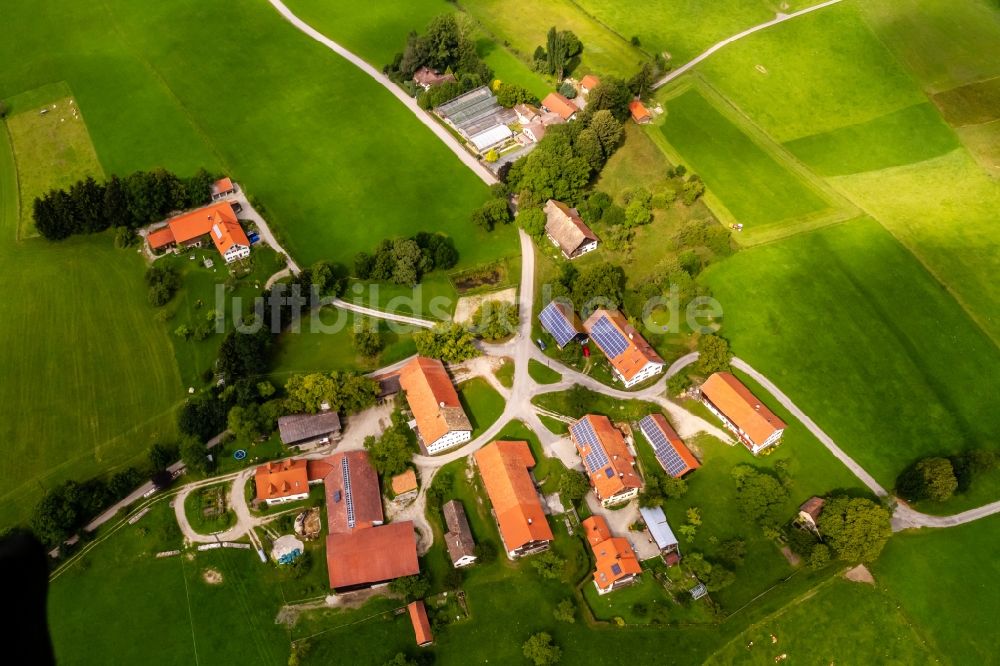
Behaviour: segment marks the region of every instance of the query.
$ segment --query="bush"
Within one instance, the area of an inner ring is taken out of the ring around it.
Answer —
[[[576,88],[572,84],[568,82],[564,82],[559,86],[558,92],[568,99],[574,99],[577,95]]]
[[[504,339],[516,333],[518,324],[518,309],[516,305],[505,301],[489,300],[483,302],[473,315],[472,326],[476,334],[485,339],[492,341]]]
[[[897,491],[905,499],[912,501],[927,499],[935,501],[944,501],[950,498],[958,487],[958,482],[950,459],[938,457],[931,457],[920,460],[908,468],[898,477],[896,483]]]

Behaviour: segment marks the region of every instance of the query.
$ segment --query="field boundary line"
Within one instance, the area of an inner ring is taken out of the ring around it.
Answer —
[[[189,618],[189,624],[192,640],[196,665],[200,664],[198,653],[197,644],[194,626],[193,614],[191,608],[191,602],[185,568],[184,561],[184,557],[180,557],[180,564],[185,592],[187,609]]]

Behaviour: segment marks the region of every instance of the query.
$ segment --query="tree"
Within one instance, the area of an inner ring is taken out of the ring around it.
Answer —
[[[520,211],[516,219],[523,230],[529,235],[535,238],[539,238],[544,234],[545,226],[547,220],[546,215],[542,209],[537,207],[531,207]]]
[[[555,619],[559,621],[570,623],[575,623],[575,604],[571,598],[566,598],[557,604],[553,612]]]
[[[229,411],[227,419],[228,429],[240,440],[253,443],[267,433],[267,426],[259,407],[256,403],[250,403],[245,406],[235,405]]]
[[[965,452],[951,458],[954,472],[958,483],[957,492],[963,492],[967,491],[976,477],[997,468],[1000,463],[1000,456],[992,451],[980,449]]]
[[[512,218],[509,208],[506,201],[501,199],[491,199],[474,211],[472,215],[472,220],[476,225],[491,232],[495,226],[499,224],[506,224],[510,222]]]
[[[595,309],[589,305],[596,303],[598,307],[617,308],[623,301],[625,282],[625,274],[622,267],[606,262],[586,267],[572,285],[572,295],[575,306],[582,313],[587,315]]]
[[[417,332],[413,336],[418,354],[442,360],[449,363],[457,363],[479,355],[474,336],[468,329],[457,323],[441,323],[432,328]]]
[[[311,284],[316,287],[317,292],[321,296],[338,296],[342,290],[342,281],[338,279],[335,273],[333,265],[326,261],[321,260],[313,264],[310,269]]]
[[[721,337],[714,334],[700,336],[698,343],[699,356],[696,368],[700,374],[708,375],[718,372],[728,371],[733,354],[730,349],[728,341]]]
[[[851,498],[844,496],[838,496],[827,501],[819,518],[818,527],[826,543],[839,558],[851,562],[873,562],[878,556],[892,532],[890,512],[879,504],[866,498]]]
[[[537,555],[531,559],[532,566],[542,578],[556,580],[561,578],[565,569],[566,561],[554,552],[550,550]]]
[[[508,109],[518,104],[538,104],[538,98],[528,90],[515,84],[509,83],[501,83],[496,91],[497,102]]]
[[[830,548],[825,544],[819,543],[814,546],[808,558],[808,565],[810,569],[817,570],[825,566],[830,560]]]
[[[640,98],[644,97],[651,91],[659,70],[654,63],[648,62],[643,64],[642,68],[629,80],[628,85],[629,89],[633,96]]]
[[[415,452],[405,428],[405,423],[403,428],[392,427],[383,432],[381,437],[369,436],[364,439],[364,447],[369,452],[372,463],[378,473],[383,476],[394,476],[405,471]]]
[[[593,111],[608,110],[617,120],[622,121],[629,117],[629,103],[634,98],[627,84],[621,79],[614,77],[603,77],[598,85],[589,93],[587,109]]]
[[[683,200],[686,206],[690,206],[705,192],[705,186],[700,177],[696,175],[692,175],[683,185]]]
[[[221,344],[217,362],[218,369],[227,383],[231,383],[244,378],[254,378],[261,375],[267,370],[272,342],[272,337],[268,327],[263,326],[253,333],[245,333],[234,330],[227,333]]]
[[[590,488],[590,484],[586,476],[578,471],[566,469],[559,480],[559,494],[564,504],[571,505],[583,499]]]
[[[9,105],[4,101],[0,99],[0,119],[5,118],[9,112]]]
[[[921,460],[903,472],[897,480],[897,489],[904,498],[913,501],[924,499],[929,499],[935,501],[944,501],[950,498],[958,487],[958,482],[951,459],[937,457],[929,457]]]
[[[499,154],[495,148],[491,148],[484,156],[484,160],[489,163],[495,163],[499,158]]]
[[[154,443],[148,453],[148,459],[153,471],[158,472],[162,471],[175,462],[178,456],[178,451],[176,446],[168,445],[161,443]]]
[[[777,513],[788,497],[787,491],[776,478],[769,474],[760,472],[747,465],[739,465],[733,468],[732,473],[737,489],[737,503],[742,514],[746,519],[764,525],[773,525],[778,521]]]
[[[630,227],[645,225],[652,221],[652,212],[650,207],[650,203],[639,198],[635,198],[629,203],[625,210],[626,224]]]
[[[225,429],[227,415],[223,404],[209,393],[202,393],[189,399],[181,409],[178,418],[178,428],[184,434],[194,437],[203,442],[207,441]]]
[[[516,305],[510,302],[495,300],[487,300],[482,303],[473,315],[472,322],[473,330],[482,338],[493,341],[506,338],[516,333],[518,324],[518,309]]]
[[[358,318],[352,332],[352,338],[355,349],[360,355],[370,358],[376,357],[384,349],[384,341],[378,328],[378,324],[367,318]]]
[[[536,666],[553,666],[561,661],[561,649],[554,643],[552,637],[547,633],[541,632],[532,635],[523,645],[522,649],[524,656]]]
[[[192,437],[187,437],[182,442],[180,449],[180,457],[187,468],[198,472],[202,474],[208,474],[213,466],[209,460],[205,444]]]
[[[423,575],[412,575],[398,578],[389,583],[389,590],[394,593],[402,596],[408,601],[423,598],[427,593],[430,587],[428,580]]]
[[[330,410],[349,413],[358,411],[374,404],[379,392],[378,383],[369,378],[354,372],[337,371],[329,374],[317,373],[291,376],[285,386],[286,397],[285,404],[289,412],[317,413],[326,405]]]
[[[574,99],[577,95],[576,89],[572,83],[565,81],[559,87],[558,92],[562,95],[568,99]]]
[[[599,171],[603,165],[605,160],[604,151],[597,133],[591,127],[583,130],[578,134],[574,143],[574,151],[583,159],[588,163],[593,171]]]
[[[620,146],[624,133],[623,125],[614,116],[610,110],[600,110],[595,112],[591,118],[588,128],[596,134],[606,159]],[[610,200],[606,203],[611,204]]]
[[[415,660],[411,659],[404,653],[401,652],[396,654],[393,658],[385,662],[383,666],[419,666],[419,663]]]

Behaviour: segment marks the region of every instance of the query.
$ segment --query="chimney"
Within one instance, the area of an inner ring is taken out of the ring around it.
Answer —
[[[634,337],[634,333],[630,332],[628,336],[631,341]]]
[[[330,410],[330,404],[327,402],[322,402],[320,406],[321,411],[325,412]]]
[[[531,525],[533,521],[532,522],[532,518],[528,518],[527,521],[528,524]]]
[[[439,402],[439,407],[444,408],[446,405],[444,401],[440,401],[442,402]]]

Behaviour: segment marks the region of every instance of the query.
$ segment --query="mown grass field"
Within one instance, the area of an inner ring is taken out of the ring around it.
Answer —
[[[50,627],[57,660],[64,664],[105,664],[109,662],[159,664],[232,663],[236,644],[242,657],[258,664],[279,665],[287,662],[288,640],[286,630],[273,620],[281,599],[281,589],[262,575],[265,569],[253,551],[223,549],[156,560],[155,552],[181,547],[181,537],[171,510],[164,501],[134,526],[126,526],[50,585],[48,606]],[[202,576],[210,568],[222,575],[221,584],[208,584]]]
[[[37,235],[32,217],[33,200],[51,189],[67,188],[74,183],[89,176],[102,181],[103,173],[88,134],[84,120],[72,98],[72,94],[65,83],[46,86],[19,99],[8,102],[19,112],[6,119],[17,170],[20,215],[17,236],[22,239]]]
[[[477,437],[486,429],[495,423],[502,413],[505,405],[503,397],[484,379],[480,377],[475,377],[458,385],[458,391],[460,400],[473,427],[473,438]]]
[[[167,334],[154,320],[142,278],[145,263],[134,251],[115,250],[110,234],[75,237],[54,245],[38,237],[16,242],[18,193],[14,165],[5,126],[0,123],[0,271],[9,294],[7,312],[0,329],[0,364],[4,375],[0,387],[0,409],[3,415],[0,435],[6,447],[0,470],[4,491],[0,498],[0,525],[9,526],[26,519],[44,490],[67,479],[81,479],[141,460],[152,441],[174,437],[173,407],[184,398]]]
[[[880,590],[901,602],[903,609],[930,641],[955,664],[989,663],[996,659],[996,642],[995,619],[999,603],[995,583],[1000,571],[996,535],[1000,525],[1000,516],[995,515],[969,524],[942,530],[923,530],[895,535],[872,570]]]
[[[618,35],[591,17],[570,0],[552,0],[541,6],[529,0],[470,0],[461,4],[463,8],[499,40],[523,58],[530,59],[537,46],[545,46],[547,30],[554,25],[558,30],[572,30],[584,45],[580,66],[572,74],[578,78],[590,72],[627,78],[634,74],[651,57],[628,42],[630,36]]]
[[[997,413],[990,398],[999,390],[993,384],[1000,375],[1000,350],[910,254],[874,221],[859,220],[743,252],[707,270],[703,277],[726,311],[722,333],[732,341],[735,352],[773,380],[848,453],[888,488],[899,472],[912,461],[924,455],[955,453],[972,447],[996,447]],[[969,508],[961,496],[951,503],[952,509]]]

